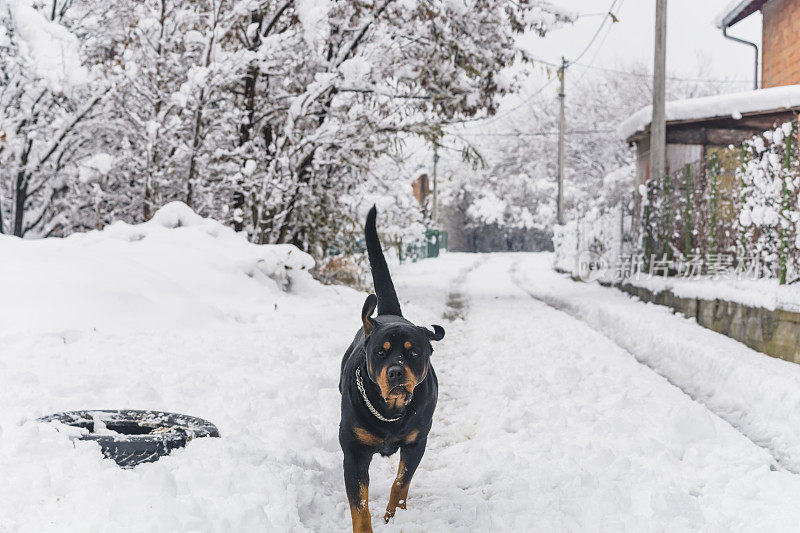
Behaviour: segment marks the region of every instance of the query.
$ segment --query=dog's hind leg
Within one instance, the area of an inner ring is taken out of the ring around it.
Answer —
[[[372,453],[358,453],[351,450],[344,450],[344,470],[345,486],[350,508],[354,533],[372,533],[371,520],[368,503],[369,469]]]
[[[424,454],[426,443],[426,438],[422,438],[414,442],[401,446],[400,461],[397,476],[392,486],[389,501],[384,519],[387,523],[395,514],[397,507],[405,510],[409,487],[413,476]]]

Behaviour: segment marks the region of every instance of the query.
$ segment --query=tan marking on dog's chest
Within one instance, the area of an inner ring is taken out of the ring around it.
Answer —
[[[357,439],[363,444],[369,446],[376,446],[383,442],[384,439],[373,434],[363,428],[354,425],[353,431]]]
[[[416,441],[419,434],[419,430],[413,430],[407,435],[403,438],[403,442],[406,444],[410,444]]]

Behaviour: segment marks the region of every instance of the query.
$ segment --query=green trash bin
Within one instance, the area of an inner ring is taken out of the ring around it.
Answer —
[[[440,243],[441,231],[434,229],[426,230],[426,241],[425,256],[428,258],[438,257],[440,248]]]

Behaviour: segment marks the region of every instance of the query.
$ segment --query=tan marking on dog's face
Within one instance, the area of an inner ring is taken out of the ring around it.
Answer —
[[[358,426],[354,426],[353,431],[357,439],[364,445],[373,447],[378,445],[383,442],[383,439]]]
[[[387,351],[391,349],[391,344],[389,341],[385,341],[382,346],[383,349]]]
[[[388,369],[384,366],[381,370],[380,374],[377,377],[377,383],[381,391],[381,396],[386,399],[392,387],[389,385],[388,374],[387,376]]]
[[[410,368],[404,366],[405,370],[406,384],[405,382],[404,386],[411,395],[414,391],[419,381],[416,375],[412,372]]]
[[[407,435],[403,438],[404,443],[406,444],[410,444],[416,441],[419,434],[419,430],[413,430]]]
[[[409,341],[405,341],[404,345],[403,345],[406,350],[411,349],[412,345],[413,344]]]
[[[388,367],[382,368],[380,373],[377,378],[377,383],[381,391],[381,395],[389,407],[393,409],[403,407],[407,405],[406,398],[413,396],[414,391],[419,382],[416,376],[408,367],[404,365],[405,375],[405,382],[401,386],[406,390],[407,395],[390,394],[393,388],[390,384],[388,378]]]
[[[396,396],[390,396],[386,401],[386,405],[392,409],[396,409],[404,407],[406,404],[404,397]]]
[[[359,501],[355,505],[351,503],[350,507],[354,533],[372,533],[371,520],[368,503],[368,486],[362,484],[359,488]]]

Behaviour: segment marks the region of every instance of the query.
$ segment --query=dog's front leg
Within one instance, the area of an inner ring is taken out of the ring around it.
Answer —
[[[424,454],[426,443],[426,438],[422,438],[414,442],[401,446],[400,461],[397,476],[392,486],[389,501],[384,519],[387,523],[395,514],[397,507],[405,510],[409,487],[413,476]]]
[[[350,508],[354,533],[372,533],[371,520],[368,503],[369,469],[372,453],[361,449],[344,449],[344,470],[345,486]]]

